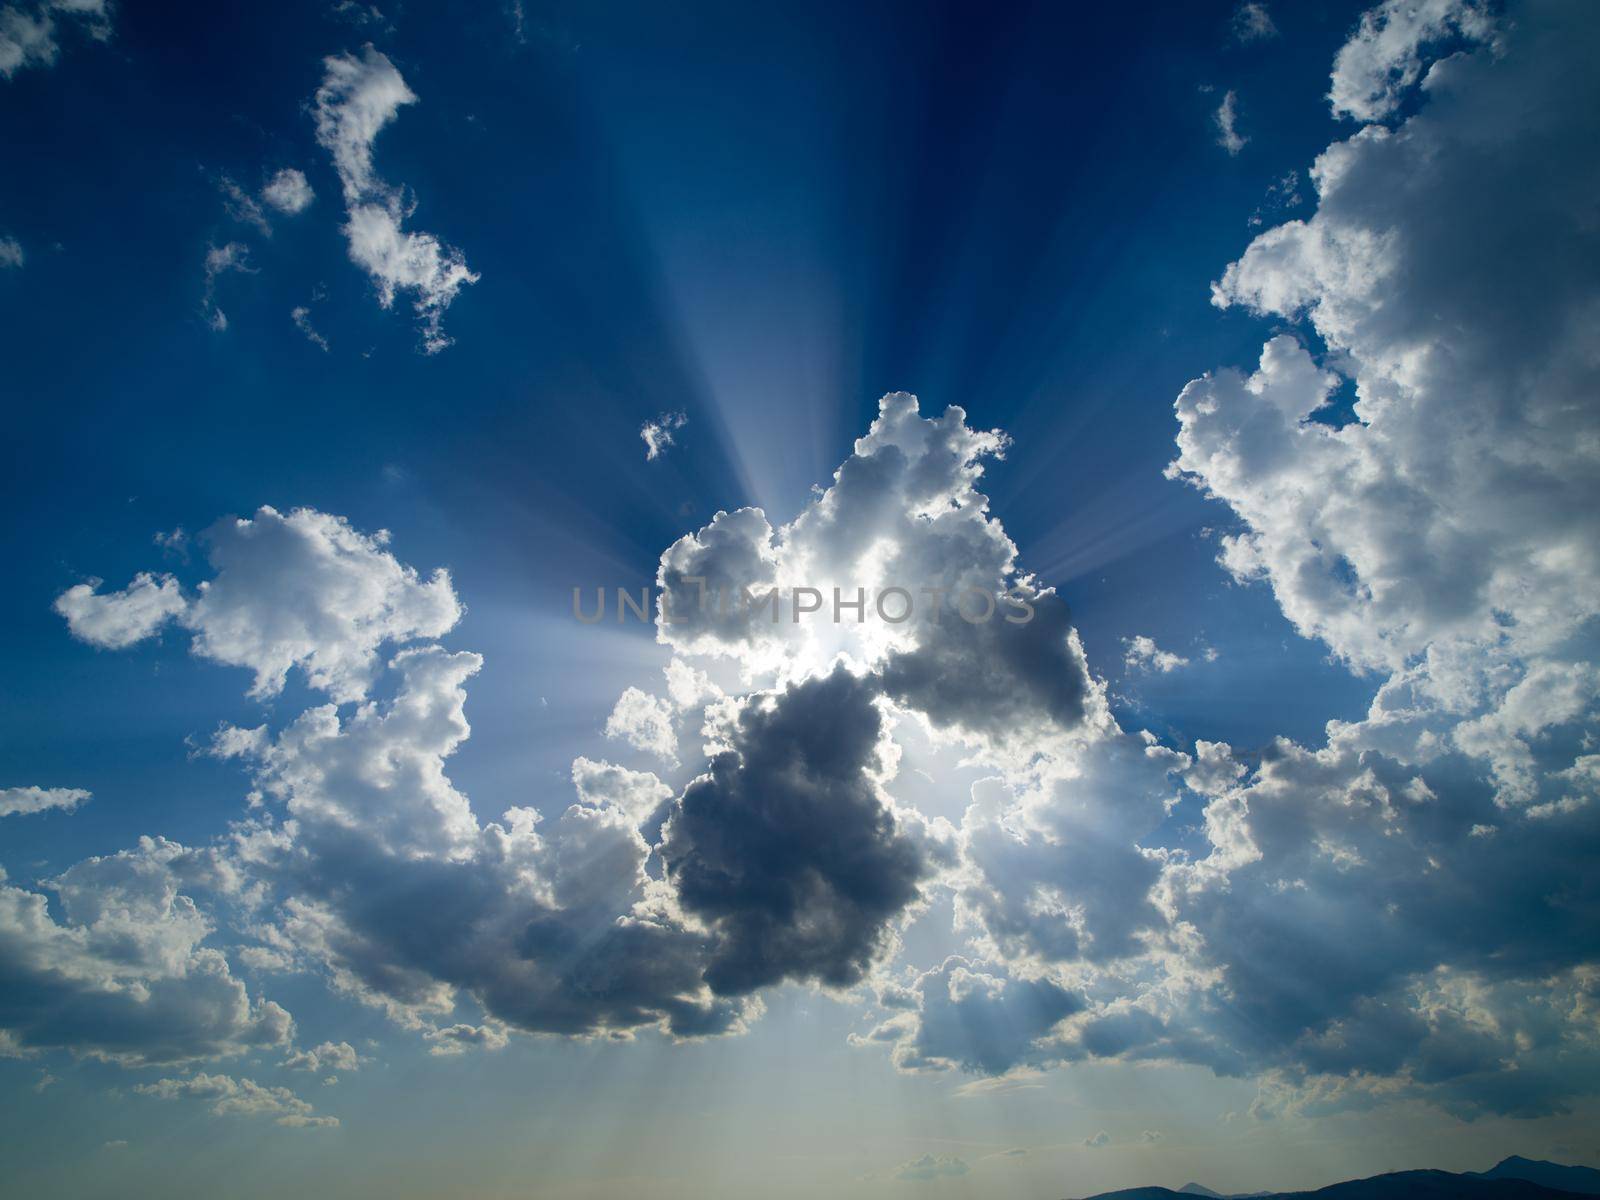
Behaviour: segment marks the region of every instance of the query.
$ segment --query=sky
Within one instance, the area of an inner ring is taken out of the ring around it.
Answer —
[[[1600,1162],[1600,519],[1600,14],[1582,0],[1070,5],[171,4],[6,0],[0,6],[0,388],[7,426],[0,627],[0,1164],[18,1193],[44,1196],[803,1197],[1069,1197],[1142,1184],[1290,1189],[1403,1168],[1485,1169],[1504,1155]],[[876,603],[899,587],[914,610],[899,622]]]

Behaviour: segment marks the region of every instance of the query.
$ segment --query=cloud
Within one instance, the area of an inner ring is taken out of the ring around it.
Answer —
[[[1107,1131],[1101,1130],[1084,1139],[1083,1146],[1090,1148],[1102,1148],[1111,1144],[1111,1138]]]
[[[372,163],[372,148],[379,132],[396,117],[401,107],[418,101],[390,60],[369,44],[359,58],[346,53],[324,59],[325,77],[314,98],[317,140],[331,155],[340,180],[346,206],[345,230],[351,260],[373,278],[381,307],[390,308],[398,291],[410,292],[421,326],[423,353],[434,354],[453,343],[442,331],[442,317],[462,287],[477,281],[460,251],[442,244],[433,234],[405,231],[402,227],[413,211],[403,191],[378,177]]]
[[[224,332],[228,327],[227,315],[215,304],[215,295],[218,279],[225,274],[234,273],[253,274],[256,270],[250,265],[248,247],[239,242],[229,242],[222,246],[209,245],[204,260],[204,272],[205,284],[202,302],[202,310],[206,315],[207,324],[214,332]]]
[[[0,1029],[22,1050],[62,1049],[131,1066],[184,1062],[230,1056],[286,1042],[293,1027],[288,1013],[270,1001],[252,1000],[220,951],[203,945],[214,924],[183,889],[215,884],[215,863],[211,856],[162,839],[143,839],[135,849],[83,861],[47,883],[59,902],[59,921],[42,893],[0,884]]]
[[[283,514],[265,505],[252,517],[220,520],[201,536],[214,576],[201,584],[193,599],[185,598],[176,579],[141,574],[122,592],[99,594],[97,584],[80,584],[63,593],[55,605],[77,637],[100,647],[123,648],[152,635],[171,620],[193,633],[192,652],[202,658],[253,670],[252,696],[276,696],[291,669],[298,667],[312,686],[343,702],[361,698],[376,668],[378,650],[385,644],[440,636],[455,625],[462,612],[447,571],[440,569],[425,581],[386,550],[387,532],[363,536],[342,519],[305,508]]]
[[[465,999],[492,1019],[489,1027],[583,1036],[661,1026],[684,1038],[738,1029],[748,1006],[712,997],[702,978],[705,936],[678,922],[644,867],[651,850],[637,830],[633,796],[644,781],[637,775],[606,779],[590,764],[575,772],[585,787],[576,802],[560,801],[548,823],[531,807],[508,808],[500,821],[481,826],[446,774],[445,762],[468,736],[464,683],[479,667],[478,656],[427,646],[401,652],[391,664],[398,680],[393,700],[361,705],[344,718],[331,706],[309,710],[274,737],[224,728],[216,750],[246,763],[271,819],[280,804],[286,820],[269,826],[279,834],[255,858],[252,871],[277,898],[272,929],[299,958],[322,969],[337,990],[383,1010],[400,1023],[433,1034],[436,1046],[461,1045],[467,1032],[451,1016]]]
[[[252,226],[265,237],[271,237],[273,230],[267,214],[267,207],[287,216],[298,215],[314,201],[314,193],[302,172],[294,168],[282,168],[253,196],[228,175],[221,175],[218,186],[223,195],[225,210],[232,219]]]
[[[607,763],[579,757],[572,763],[572,779],[579,797],[584,803],[597,807],[611,807],[628,817],[634,824],[641,824],[661,810],[662,805],[672,798],[674,792],[652,773],[633,771]]]
[[[278,1125],[296,1128],[331,1128],[340,1125],[337,1117],[314,1115],[314,1107],[286,1088],[261,1085],[250,1079],[203,1073],[180,1079],[166,1078],[134,1087],[137,1093],[165,1100],[191,1099],[210,1102],[209,1112],[215,1116],[273,1117]]]
[[[314,200],[315,194],[304,174],[296,168],[282,168],[274,174],[261,191],[261,200],[280,213],[291,216],[303,212]]]
[[[218,180],[218,186],[224,197],[224,207],[229,216],[238,222],[252,225],[264,236],[271,237],[271,226],[259,202],[225,174]]]
[[[1160,649],[1151,637],[1144,635],[1137,635],[1124,641],[1124,664],[1131,671],[1167,673],[1189,665],[1190,660],[1175,653]]]
[[[1047,978],[1014,978],[1004,966],[985,965],[954,955],[939,966],[919,976],[911,990],[914,1008],[891,1017],[861,1041],[891,1043],[895,1064],[903,1070],[959,1070],[998,1076],[1020,1065],[1030,1065],[1041,1060],[1048,1037],[1062,1020],[1084,1009],[1085,1000]]]
[[[1140,1133],[1139,1141],[1143,1144],[1153,1144],[1163,1140],[1163,1135],[1160,1131],[1150,1130],[1145,1130]]]
[[[501,1049],[508,1043],[509,1037],[504,1027],[493,1024],[476,1025],[459,1023],[451,1026],[431,1030],[424,1036],[435,1044],[430,1047],[430,1054],[437,1056],[452,1056],[465,1053],[470,1049],[477,1048],[491,1051]]]
[[[25,264],[26,256],[23,248],[18,240],[12,237],[0,237],[0,269],[19,269]]]
[[[1244,533],[1224,539],[1224,563],[1237,578],[1266,580],[1295,626],[1359,667],[1394,670],[1430,649],[1437,669],[1460,648],[1529,650],[1567,636],[1595,611],[1593,584],[1600,572],[1588,518],[1598,495],[1586,413],[1573,401],[1595,386],[1594,339],[1585,319],[1592,287],[1574,251],[1597,240],[1577,201],[1595,175],[1578,148],[1592,141],[1594,90],[1552,66],[1573,60],[1563,41],[1587,48],[1593,31],[1559,5],[1530,11],[1503,39],[1502,51],[1457,55],[1432,69],[1429,103],[1396,131],[1370,128],[1325,150],[1313,170],[1318,212],[1260,234],[1213,288],[1216,304],[1308,321],[1354,382],[1356,422],[1337,427],[1311,420],[1345,383],[1288,333],[1269,340],[1253,374],[1226,370],[1192,382],[1178,401],[1180,455],[1171,470],[1228,504],[1245,523]],[[1531,173],[1551,174],[1550,189],[1531,199],[1522,184]],[[1531,232],[1513,247],[1497,232],[1520,219]],[[1471,655],[1451,671],[1465,700]],[[1486,174],[1477,145],[1492,146],[1498,158]]]
[[[941,1178],[950,1178],[964,1176],[969,1172],[969,1166],[963,1159],[953,1156],[925,1154],[901,1164],[895,1169],[895,1178],[902,1181],[923,1182]]]
[[[1404,93],[1418,81],[1426,63],[1425,50],[1450,41],[1481,42],[1491,39],[1496,29],[1488,6],[1475,0],[1386,0],[1363,14],[1356,31],[1339,51],[1333,69],[1329,98],[1334,114],[1366,122],[1385,120],[1396,110]]]
[[[88,585],[74,601],[124,645],[170,621],[196,631],[196,652],[254,668],[267,695],[297,666],[330,697],[276,728],[220,730],[213,750],[242,764],[254,807],[207,860],[246,882],[251,940],[413,1030],[433,1048],[492,1043],[516,1031],[625,1038],[650,1029],[685,1038],[738,1032],[760,1012],[760,990],[789,980],[873,992],[882,1017],[857,1043],[886,1049],[900,1069],[999,1075],[1088,1060],[1191,1063],[1260,1082],[1260,1112],[1306,1113],[1421,1098],[1461,1115],[1550,1113],[1593,1091],[1600,1058],[1593,1022],[1600,982],[1594,896],[1597,581],[1593,255],[1595,28],[1559,5],[1515,10],[1495,42],[1432,64],[1412,117],[1337,141],[1313,169],[1317,211],[1260,233],[1216,285],[1215,299],[1275,322],[1256,365],[1195,378],[1178,398],[1175,477],[1205,491],[1235,520],[1221,562],[1239,582],[1267,584],[1292,623],[1375,681],[1372,708],[1311,747],[1280,739],[1249,755],[1217,740],[1181,750],[1116,722],[1061,598],[1027,574],[980,485],[1007,438],[895,392],[819,494],[787,523],[752,507],[721,513],[662,553],[656,635],[678,666],[638,727],[653,736],[699,720],[707,752],[676,791],[652,775],[582,759],[553,794],[521,796],[484,821],[449,776],[449,761],[467,739],[466,687],[482,660],[436,644],[460,613],[447,577],[428,585],[373,538],[326,514],[256,516],[265,550],[224,522],[208,585],[147,616],[123,596],[162,592],[165,578],[103,597]],[[980,774],[958,828],[913,811],[898,763],[913,735]],[[927,970],[896,962],[902,928],[936,898],[952,900],[964,951]],[[375,98],[350,88],[345,169],[370,172],[370,140],[398,105],[395,74]],[[860,619],[795,621],[797,582],[865,597]],[[870,601],[894,586],[944,596],[943,615],[888,621]],[[952,596],[1022,598],[1029,621],[962,620]],[[787,588],[766,611],[738,605],[739,588]],[[738,691],[725,695],[700,682],[702,665]],[[1197,837],[1171,835],[1198,810]],[[699,606],[701,587],[736,600]]]
[[[1321,748],[1276,741],[1252,770],[1223,742],[1181,753],[1094,717],[1034,765],[979,782],[962,823],[956,914],[982,954],[959,969],[983,978],[956,997],[972,1011],[948,1020],[948,984],[928,977],[861,1044],[890,1044],[901,1068],[994,1074],[1089,1059],[1192,1062],[1262,1081],[1261,1112],[1316,1114],[1419,1098],[1459,1116],[1552,1114],[1593,1093],[1600,1046],[1591,1025],[1600,949],[1588,927],[1596,814],[1592,737],[1600,687],[1594,656],[1596,564],[1595,362],[1592,279],[1572,250],[1596,236],[1579,197],[1593,194],[1594,82],[1583,69],[1598,31],[1571,6],[1516,10],[1495,45],[1433,66],[1425,106],[1394,131],[1369,129],[1329,148],[1317,165],[1318,212],[1260,235],[1217,286],[1217,301],[1308,324],[1331,352],[1321,364],[1292,334],[1269,339],[1255,373],[1219,372],[1192,382],[1180,398],[1177,476],[1203,487],[1241,519],[1221,561],[1239,580],[1268,582],[1295,624],[1382,682],[1364,720],[1332,723]],[[1153,838],[1182,789],[1202,799],[1205,851],[1195,856],[1156,847]],[[1030,1024],[1004,1009],[1019,980],[1074,997]],[[1333,364],[1355,381],[1356,422],[1310,420],[1344,385]],[[1537,174],[1550,188],[1532,193],[1519,182]]]
[[[917,833],[900,821],[872,777],[885,768],[879,744],[882,724],[873,686],[840,667],[830,675],[795,685],[779,694],[746,702],[739,715],[729,748],[712,759],[708,772],[687,786],[664,831],[660,854],[681,906],[707,924],[716,937],[704,977],[719,995],[741,995],[785,979],[814,980],[839,988],[856,984],[885,947],[894,920],[919,898],[919,884],[933,867]]]
[[[638,688],[630,686],[624,692],[606,721],[605,736],[622,740],[637,749],[651,753],[669,762],[676,762],[677,737],[674,728],[675,708],[669,701],[646,693]]]
[[[291,319],[295,326],[308,340],[326,353],[331,349],[327,338],[315,329],[311,321],[309,308],[305,306],[296,306],[291,311]]]
[[[99,580],[73,586],[59,596],[54,603],[54,610],[66,619],[74,637],[100,648],[117,649],[125,648],[153,635],[172,619],[186,612],[189,607],[177,580],[169,575],[156,576],[141,572],[121,591],[101,594]]]
[[[60,788],[42,788],[35,786],[12,788],[0,788],[0,817],[31,814],[53,809],[58,809],[70,812],[91,798],[91,793],[83,789]]]
[[[684,426],[687,422],[686,414],[680,412],[662,413],[655,421],[648,421],[641,427],[640,435],[646,446],[647,454],[647,461],[653,461],[662,455],[666,449],[675,444],[674,432]]]
[[[1272,39],[1279,36],[1279,31],[1266,6],[1261,0],[1247,0],[1235,10],[1231,26],[1233,38],[1242,45]]]
[[[362,1060],[353,1047],[347,1041],[336,1042],[325,1042],[313,1048],[294,1052],[280,1064],[286,1069],[315,1072],[342,1071],[348,1072],[357,1070]]]
[[[1220,104],[1213,114],[1212,120],[1217,132],[1216,144],[1224,149],[1231,156],[1236,156],[1250,140],[1237,131],[1237,96],[1235,91],[1227,90]]]
[[[1199,746],[1210,858],[1168,870],[1178,917],[1193,925],[1231,998],[1227,1020],[1177,1013],[1199,1039],[1186,1052],[1225,1066],[1229,1054],[1277,1076],[1265,1107],[1315,1113],[1415,1095],[1461,1115],[1554,1113],[1588,1091],[1600,1046],[1570,1015],[1587,1009],[1600,950],[1557,894],[1586,894],[1595,817],[1584,759],[1600,687],[1591,635],[1600,593],[1596,440],[1590,397],[1598,385],[1591,256],[1597,234],[1576,197],[1592,193],[1600,88],[1585,69],[1600,35],[1581,4],[1514,6],[1499,29],[1475,5],[1383,5],[1366,15],[1335,63],[1334,107],[1363,121],[1393,115],[1411,84],[1426,78],[1421,107],[1392,130],[1373,125],[1323,151],[1312,171],[1317,212],[1260,234],[1214,288],[1215,303],[1304,323],[1329,351],[1321,361],[1292,333],[1269,339],[1253,372],[1223,370],[1190,383],[1178,400],[1179,456],[1172,471],[1231,507],[1243,529],[1224,540],[1223,564],[1238,580],[1266,582],[1295,626],[1383,682],[1364,720],[1333,725],[1319,750],[1278,741],[1251,778],[1221,745]],[[1354,422],[1315,419],[1344,388],[1354,386]],[[1428,66],[1429,46],[1467,47]]]
[[[45,0],[33,6],[7,5],[0,7],[0,76],[10,79],[17,71],[30,67],[48,67],[54,65],[59,53],[56,19],[57,14],[66,14],[78,19],[93,38],[104,41],[110,37],[109,7],[104,0]]]

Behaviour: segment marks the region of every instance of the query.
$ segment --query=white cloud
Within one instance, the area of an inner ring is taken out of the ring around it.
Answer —
[[[643,823],[673,796],[673,791],[652,773],[634,771],[604,762],[596,762],[580,756],[572,764],[573,782],[581,802],[597,807],[612,807],[624,814],[635,824]]]
[[[1147,635],[1137,635],[1132,638],[1124,639],[1124,663],[1127,668],[1134,671],[1168,673],[1189,665],[1190,659],[1162,649]]]
[[[1111,1138],[1108,1132],[1103,1129],[1084,1139],[1083,1146],[1090,1148],[1102,1148],[1111,1144]]]
[[[261,1085],[250,1079],[201,1072],[187,1078],[166,1078],[134,1087],[137,1093],[165,1100],[191,1099],[210,1102],[209,1111],[216,1116],[273,1117],[278,1125],[295,1128],[326,1128],[339,1126],[337,1117],[315,1115],[314,1107],[286,1088]]]
[[[363,536],[342,519],[304,508],[284,514],[264,505],[253,517],[221,520],[202,536],[215,576],[201,584],[194,599],[185,599],[173,577],[139,575],[125,591],[100,595],[93,584],[76,585],[56,600],[56,610],[67,618],[74,635],[99,646],[120,649],[149,636],[173,619],[192,633],[195,655],[255,671],[251,695],[266,697],[279,693],[291,668],[299,667],[310,684],[342,702],[362,698],[383,644],[440,636],[454,625],[462,613],[447,572],[441,569],[425,581],[386,550],[387,532]]]
[[[680,412],[662,413],[656,420],[647,422],[641,427],[640,435],[646,446],[647,452],[647,461],[653,461],[662,455],[666,449],[675,444],[674,431],[682,428],[687,422],[686,414]]]
[[[1421,77],[1426,61],[1425,50],[1451,39],[1481,43],[1494,34],[1494,25],[1488,6],[1478,0],[1386,0],[1362,15],[1357,30],[1336,55],[1329,96],[1334,114],[1368,122],[1381,120],[1393,114],[1405,92]]]
[[[67,620],[73,636],[98,647],[110,649],[124,648],[151,636],[172,619],[186,612],[189,607],[177,580],[169,575],[156,576],[140,572],[125,589],[115,592],[100,594],[98,580],[72,586],[54,601],[54,610]]]
[[[368,45],[360,57],[344,54],[324,59],[325,77],[314,99],[318,142],[330,153],[341,182],[347,213],[345,228],[351,260],[368,272],[377,288],[380,305],[389,308],[400,290],[413,293],[415,310],[421,320],[423,352],[433,354],[449,346],[452,340],[442,332],[442,317],[462,287],[478,280],[459,250],[446,246],[431,234],[405,231],[401,226],[412,213],[402,189],[390,185],[376,174],[372,161],[373,144],[382,128],[395,118],[401,107],[418,101],[388,57]]]
[[[480,1025],[460,1023],[431,1030],[425,1034],[426,1039],[434,1043],[428,1052],[435,1056],[453,1056],[463,1054],[472,1049],[479,1049],[491,1051],[502,1049],[509,1042],[509,1036],[504,1027],[491,1023]]]
[[[1235,91],[1227,90],[1212,119],[1217,132],[1216,144],[1224,149],[1231,156],[1236,156],[1250,140],[1237,130],[1237,96]]]
[[[658,756],[670,762],[677,762],[677,739],[674,727],[675,707],[668,701],[631,686],[624,691],[607,720],[605,728],[606,736],[623,740],[633,747]]]
[[[24,1051],[59,1048],[132,1066],[215,1058],[285,1043],[293,1027],[288,1013],[270,1001],[252,1000],[220,951],[201,944],[212,933],[212,922],[183,889],[220,886],[216,858],[165,840],[145,838],[133,850],[83,861],[47,883],[59,900],[60,921],[53,916],[44,894],[0,884],[0,1019],[0,1028]]]
[[[315,194],[304,174],[296,168],[281,168],[261,190],[261,199],[272,208],[286,215],[296,215],[304,211],[314,200]]]
[[[286,1069],[323,1073],[336,1070],[349,1072],[357,1070],[363,1060],[348,1042],[324,1042],[313,1048],[294,1052],[287,1057],[281,1065]]]
[[[27,259],[23,248],[19,241],[12,237],[0,237],[0,269],[14,269],[22,267]]]
[[[42,788],[35,786],[10,788],[0,788],[0,817],[31,814],[53,809],[58,809],[70,812],[91,798],[91,793],[83,789],[60,788]]]

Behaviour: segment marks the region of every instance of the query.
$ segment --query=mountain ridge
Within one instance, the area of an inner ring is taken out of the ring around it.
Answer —
[[[1332,1184],[1318,1189],[1282,1192],[1221,1193],[1193,1181],[1176,1190],[1156,1186],[1131,1188],[1096,1194],[1084,1200],[1189,1200],[1195,1196],[1207,1200],[1425,1200],[1571,1200],[1585,1196],[1600,1196],[1600,1170],[1584,1166],[1562,1164],[1511,1155],[1486,1171],[1455,1173],[1438,1170],[1399,1171]]]

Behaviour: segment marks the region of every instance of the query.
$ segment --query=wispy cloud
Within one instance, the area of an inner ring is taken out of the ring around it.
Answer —
[[[76,18],[90,35],[98,40],[107,40],[111,32],[108,7],[104,0],[46,0],[33,6],[7,5],[0,9],[0,76],[10,79],[17,71],[30,67],[47,67],[54,64],[59,54],[57,15],[63,14]]]
[[[674,431],[682,428],[688,422],[684,412],[669,412],[662,414],[653,421],[648,421],[641,427],[640,435],[647,448],[647,460],[652,461],[661,456],[665,450],[675,444]]]
[[[1231,156],[1237,155],[1247,143],[1249,139],[1238,131],[1238,105],[1236,91],[1228,90],[1213,115],[1213,123],[1217,131],[1216,144],[1222,147]]]
[[[895,1178],[903,1181],[922,1182],[938,1179],[965,1176],[970,1169],[966,1161],[956,1156],[925,1154],[901,1164],[895,1170]]]
[[[380,131],[395,118],[400,108],[419,101],[390,59],[368,44],[359,56],[344,54],[324,59],[325,77],[314,98],[317,140],[331,155],[341,183],[348,218],[344,227],[351,260],[367,272],[377,288],[380,306],[390,308],[398,292],[410,292],[421,324],[423,353],[435,354],[453,343],[442,331],[442,316],[463,287],[478,280],[459,250],[441,243],[434,235],[402,228],[414,209],[403,189],[386,183],[375,171],[372,160],[373,146]]]
[[[1273,39],[1279,36],[1279,31],[1266,6],[1261,0],[1246,0],[1235,12],[1232,22],[1232,35],[1237,42],[1244,44]]]

